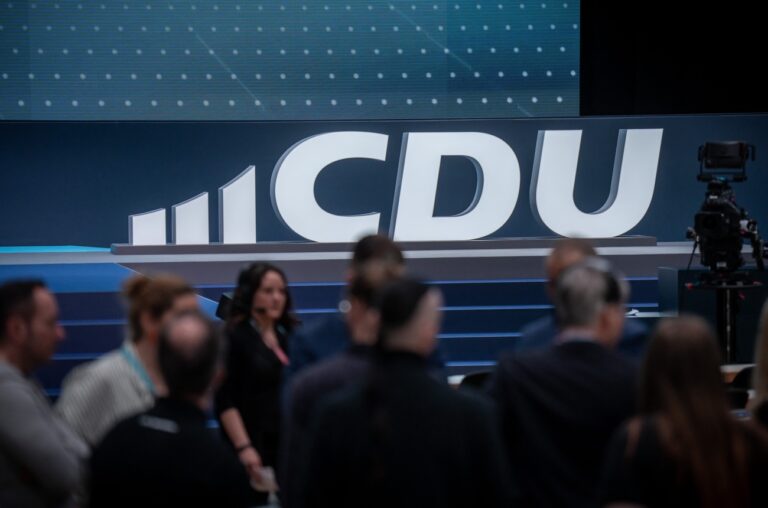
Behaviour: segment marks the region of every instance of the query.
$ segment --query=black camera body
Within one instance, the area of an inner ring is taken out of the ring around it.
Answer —
[[[714,271],[735,271],[743,266],[744,260],[741,252],[744,237],[742,223],[748,221],[746,212],[736,204],[734,194],[727,182],[711,181],[708,185],[705,200],[694,219],[694,229],[698,236],[701,263]]]
[[[734,272],[743,266],[745,262],[741,252],[744,240],[749,240],[752,245],[754,258],[759,269],[763,270],[763,243],[757,229],[757,222],[749,217],[747,212],[737,204],[731,182],[746,181],[746,163],[748,159],[754,160],[755,152],[754,146],[741,142],[709,142],[699,148],[699,156],[700,168],[698,180],[707,182],[707,189],[704,202],[694,218],[694,227],[688,230],[688,237],[694,239],[699,247],[701,264],[716,272],[725,273]]]

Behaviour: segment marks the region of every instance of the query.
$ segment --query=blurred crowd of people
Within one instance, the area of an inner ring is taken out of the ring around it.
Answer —
[[[730,411],[715,334],[703,319],[689,315],[662,319],[651,332],[625,314],[630,289],[623,276],[582,239],[560,240],[545,262],[553,313],[525,327],[512,349],[505,351],[479,390],[448,385],[438,343],[443,299],[437,289],[409,274],[401,248],[386,237],[372,234],[354,247],[339,312],[303,327],[296,317],[286,275],[277,265],[256,262],[240,271],[225,322],[213,322],[200,310],[194,288],[177,276],[135,276],[124,283],[128,328],[122,347],[69,372],[53,407],[33,376],[64,338],[56,298],[41,280],[8,281],[0,287],[0,507],[257,506],[278,502],[288,508],[318,507],[621,506],[675,507],[768,506],[768,489],[761,480],[768,467],[768,313],[764,311],[758,334],[751,419],[736,419]],[[211,417],[218,422],[218,433],[207,425]]]

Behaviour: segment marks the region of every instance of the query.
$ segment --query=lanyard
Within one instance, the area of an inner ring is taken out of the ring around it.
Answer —
[[[144,367],[133,352],[128,344],[124,344],[120,351],[129,365],[139,377],[153,396],[154,396],[156,392],[155,385]]]

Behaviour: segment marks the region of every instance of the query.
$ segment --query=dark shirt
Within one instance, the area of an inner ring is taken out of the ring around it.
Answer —
[[[508,457],[526,506],[595,506],[603,457],[611,436],[623,421],[633,414],[635,397],[635,365],[623,356],[594,342],[585,340],[572,340],[542,351],[506,355],[500,360],[491,382],[491,393],[498,405]]]
[[[218,416],[229,408],[235,408],[239,411],[251,441],[261,455],[265,465],[274,465],[276,461],[277,447],[277,436],[280,429],[280,407],[279,400],[284,366],[272,350],[267,347],[257,329],[248,321],[242,321],[229,333],[226,363],[227,374],[224,382],[216,394],[215,407]],[[286,350],[287,340],[285,334],[277,333],[280,347]]]
[[[220,506],[232,507],[247,506],[246,497],[250,488],[244,469],[232,452],[206,428],[205,413],[191,403],[170,399],[158,399],[154,407],[148,411],[125,420],[114,427],[94,450],[91,459],[91,507],[104,507],[204,507]]]
[[[665,450],[660,438],[657,420],[647,417],[630,421],[621,427],[614,436],[605,461],[601,494],[603,503],[631,503],[653,508],[692,508],[701,506],[701,498],[693,478],[679,467],[677,463]],[[747,440],[748,468],[751,474],[746,487],[748,498],[746,506],[761,507],[768,506],[767,490],[764,476],[767,467],[765,443],[760,440],[759,435],[740,423],[735,425],[736,432],[743,432]],[[731,499],[729,506],[738,507],[737,499]],[[738,494],[744,494],[741,488],[737,488]]]
[[[290,388],[291,394],[289,398],[288,414],[301,431],[307,431],[316,405],[325,397],[339,389],[364,380],[369,369],[373,348],[360,345],[348,345],[346,350],[308,367],[297,375]]]
[[[308,436],[310,425],[315,409],[320,402],[340,389],[363,381],[368,373],[373,352],[371,346],[351,345],[344,351],[308,367],[298,373],[290,387],[290,393],[287,398],[286,414],[282,444],[281,477],[279,483],[281,487],[281,506],[286,507],[295,506],[296,482],[309,447]]]
[[[529,351],[546,349],[554,343],[556,338],[561,332],[555,321],[554,315],[550,314],[527,324],[521,331],[521,335],[514,347],[514,351]],[[648,331],[645,325],[635,318],[625,318],[621,337],[616,350],[637,362],[642,359],[647,345]]]
[[[422,358],[406,353],[388,353],[372,367],[367,381],[325,400],[318,408],[311,434],[311,446],[306,470],[302,476],[305,507],[430,507],[511,506],[508,473],[492,408],[488,403],[471,395],[457,392],[432,377],[427,371],[427,364]]]

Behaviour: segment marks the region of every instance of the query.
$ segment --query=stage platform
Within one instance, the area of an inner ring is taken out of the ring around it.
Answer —
[[[321,316],[338,312],[337,304],[343,293],[345,271],[350,258],[350,244],[273,244],[266,243],[250,245],[137,247],[116,245],[110,249],[67,246],[0,249],[0,281],[20,277],[42,277],[57,295],[61,306],[61,318],[68,336],[56,354],[52,364],[41,369],[39,376],[50,395],[56,396],[63,376],[76,365],[95,358],[119,345],[125,333],[124,312],[119,293],[122,282],[136,272],[151,275],[164,272],[182,275],[196,287],[203,308],[212,316],[221,292],[231,291],[238,271],[249,263],[256,261],[270,261],[282,267],[287,274],[298,317],[306,324]],[[453,375],[491,368],[500,352],[513,346],[523,325],[550,312],[551,306],[546,298],[543,260],[550,250],[553,239],[516,239],[465,242],[405,243],[403,247],[409,270],[443,291],[445,298],[443,330],[439,337],[449,373]],[[630,319],[639,319],[652,325],[658,317],[658,266],[687,266],[692,246],[689,242],[657,243],[646,236],[595,241],[599,254],[608,258],[625,274],[631,286],[632,294],[628,308]]]

